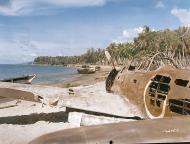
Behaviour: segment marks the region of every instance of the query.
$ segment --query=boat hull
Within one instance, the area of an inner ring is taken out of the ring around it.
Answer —
[[[13,78],[1,80],[1,82],[5,82],[18,83],[27,84],[31,84],[31,82],[32,82],[35,77],[36,79],[36,75],[34,74],[35,75],[30,75],[26,76]]]
[[[81,69],[77,69],[77,70],[79,74],[92,74],[96,72],[95,69],[87,69],[79,68]]]

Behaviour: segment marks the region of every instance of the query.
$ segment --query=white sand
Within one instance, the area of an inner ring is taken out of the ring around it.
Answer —
[[[19,125],[5,124],[1,124],[0,127],[0,144],[25,144],[27,143],[36,137],[37,137],[43,134],[48,133],[55,131],[73,127],[72,124],[66,123],[61,123],[63,122],[57,123],[50,123],[42,121],[40,121],[34,124],[28,125]]]
[[[114,114],[122,116],[142,116],[142,115],[135,105],[133,105],[128,102],[126,98],[124,101],[124,98],[118,95],[110,93],[107,93],[105,89],[105,82],[100,82],[93,85],[87,86],[81,86],[74,88],[73,88],[76,94],[77,95],[72,96],[72,98],[62,102],[64,106],[65,105],[80,108],[84,108],[90,110],[101,112],[109,113],[110,114]]]
[[[41,104],[37,104],[30,102],[23,101],[15,107],[6,108],[4,109],[0,109],[0,121],[2,117],[12,116],[25,115],[29,115],[32,113],[41,113],[43,112],[48,113],[62,111],[66,110],[63,106],[70,106],[83,109],[96,111],[125,116],[139,116],[143,117],[139,110],[133,105],[126,101],[121,97],[117,95],[105,92],[105,86],[104,82],[100,82],[94,85],[86,86],[81,86],[73,88],[76,95],[70,95],[66,94],[68,89],[57,88],[53,91],[49,90],[54,88],[46,87],[43,91],[38,85],[34,91],[29,87],[27,88],[32,91],[39,92],[44,95],[46,94],[52,97],[54,93],[60,97],[59,105],[55,107],[51,107],[47,105],[42,108]],[[46,133],[78,126],[71,123],[73,122],[67,123],[60,122],[58,123],[50,123],[43,121],[39,121],[33,124],[20,125],[12,124],[0,124],[0,144],[12,144],[10,143],[19,144],[26,143],[39,136]],[[4,103],[0,103],[0,107],[2,106],[14,104],[16,103],[16,100]],[[95,123],[89,121],[89,118],[84,123]],[[64,95],[60,95],[60,92],[64,92]],[[110,122],[114,122],[112,118]]]

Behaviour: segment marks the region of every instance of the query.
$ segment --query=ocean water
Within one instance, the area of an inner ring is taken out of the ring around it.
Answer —
[[[18,65],[4,64],[0,64],[0,79],[4,79],[18,77],[26,75],[36,74],[37,76],[38,77],[34,79],[32,83],[37,84],[50,83],[54,83],[63,81],[68,78],[72,77],[73,75],[77,74],[77,70],[75,68],[59,66],[50,66],[32,65]]]

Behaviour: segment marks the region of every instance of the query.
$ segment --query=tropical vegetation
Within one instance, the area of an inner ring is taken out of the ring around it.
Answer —
[[[163,30],[156,31],[152,31],[149,27],[145,26],[143,32],[138,35],[138,37],[134,38],[134,42],[116,43],[111,43],[108,47],[95,49],[96,48],[90,48],[86,53],[79,56],[58,56],[54,57],[48,56],[40,56],[36,58],[35,57],[34,63],[37,64],[63,65],[72,64],[82,64],[86,63],[95,64],[108,64],[108,62],[105,57],[104,52],[106,50],[108,50],[113,58],[116,64],[125,64],[130,60],[135,58],[136,59],[140,59],[150,57],[159,52],[163,53],[169,57],[175,60],[176,63],[182,65],[189,64],[190,56],[190,28],[188,27],[179,27],[178,29],[174,30],[167,29]]]

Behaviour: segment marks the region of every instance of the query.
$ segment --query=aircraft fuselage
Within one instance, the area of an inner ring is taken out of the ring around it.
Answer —
[[[110,83],[109,79],[111,76],[109,75],[106,81],[106,87],[107,91],[109,91],[125,96],[132,103],[139,107],[139,109],[143,112],[150,118],[161,118],[169,116],[180,115],[189,115],[190,113],[190,71],[185,69],[178,69],[170,65],[166,65],[156,70],[147,72],[143,71],[137,71],[131,70],[124,68],[120,71],[115,73],[112,78]]]

